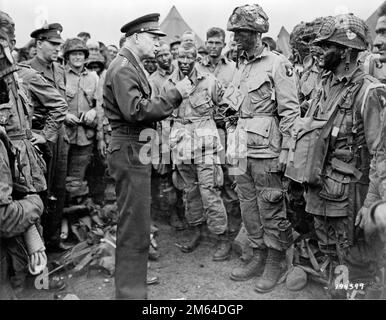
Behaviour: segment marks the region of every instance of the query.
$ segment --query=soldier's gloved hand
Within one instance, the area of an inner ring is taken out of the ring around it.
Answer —
[[[288,149],[282,149],[282,150],[279,156],[279,170],[283,172],[285,171],[287,162],[288,154]]]
[[[38,134],[34,132],[32,132],[32,136],[31,141],[33,145],[38,145],[45,144],[47,141],[45,137],[45,136]]]
[[[96,112],[95,108],[92,109],[88,111],[88,112],[84,114],[84,116],[83,120],[86,125],[92,125],[96,117]]]
[[[74,115],[70,113],[67,113],[65,120],[65,124],[69,126],[74,126],[79,124],[80,122],[79,118]]]
[[[191,82],[187,76],[185,78],[177,83],[176,84],[176,88],[180,93],[183,99],[188,97],[192,90],[192,86]]]

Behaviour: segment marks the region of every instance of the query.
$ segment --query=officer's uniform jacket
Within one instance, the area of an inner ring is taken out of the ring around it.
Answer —
[[[29,65],[34,69],[42,74],[53,86],[57,88],[62,96],[65,97],[66,89],[66,83],[65,70],[63,66],[56,62],[48,63],[42,60],[37,56],[36,56],[31,60],[24,62]]]
[[[97,92],[98,94],[98,77],[95,72],[91,72],[84,68],[80,74],[76,72],[68,65],[66,67],[66,92],[69,109],[68,111],[80,119],[82,114],[86,113],[92,109],[97,107],[98,99]],[[98,115],[95,119],[95,125],[91,127],[81,124],[73,126],[66,126],[66,130],[70,145],[73,144],[80,146],[86,146],[93,143],[98,125]]]
[[[240,55],[239,66],[232,83],[243,93],[243,100],[240,107],[238,124],[235,132],[241,136],[234,138],[230,135],[228,142],[228,157],[244,158],[248,156],[254,158],[273,158],[278,157],[282,149],[289,149],[290,130],[295,120],[300,116],[296,81],[292,65],[284,56],[274,51],[270,51],[264,47],[262,51],[258,48],[254,57],[248,58],[245,51]],[[237,145],[232,147],[235,140]]]
[[[48,63],[42,60],[37,56],[30,60],[25,62],[37,71],[53,86],[57,89],[63,98],[66,98],[66,84],[65,71],[63,66],[56,62]],[[44,126],[44,119],[47,119],[48,113],[47,107],[44,105],[38,104],[40,105],[35,105],[33,123],[31,128],[38,130],[42,130]],[[60,129],[64,130],[61,126]]]
[[[213,75],[206,73],[202,73],[195,68],[192,72],[191,80],[193,87],[191,92],[188,97],[184,99],[178,109],[173,112],[173,122],[169,139],[174,161],[178,163],[183,160],[198,159],[202,156],[215,154],[219,151],[223,150],[213,116],[215,107],[223,104],[222,98],[224,93],[222,85]],[[176,69],[165,84],[163,90],[164,92],[173,88],[178,81],[182,78],[178,69]]]
[[[106,75],[104,87],[104,102],[105,114],[109,121],[113,131],[119,127],[144,128],[154,127],[153,122],[167,118],[180,103],[182,98],[178,90],[174,88],[163,95],[155,97],[151,100],[151,88],[138,58],[128,49],[124,47],[110,65]]]
[[[57,139],[58,132],[61,127],[66,115],[68,107],[66,100],[59,92],[54,85],[47,80],[37,71],[27,64],[19,64],[20,69],[18,72],[19,78],[19,82],[25,90],[30,101],[31,107],[30,119],[32,120],[34,116],[36,121],[31,121],[35,124],[34,128],[49,141],[55,143]]]

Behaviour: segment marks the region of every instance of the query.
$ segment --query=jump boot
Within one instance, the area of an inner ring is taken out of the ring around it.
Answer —
[[[249,262],[242,267],[238,267],[233,269],[231,273],[230,278],[235,281],[246,281],[256,276],[260,276],[263,272],[266,261],[267,255],[267,250],[253,249],[253,256]]]
[[[203,226],[201,225],[197,225],[199,226],[193,226],[192,229],[193,233],[186,242],[185,242],[180,246],[180,250],[185,253],[189,253],[194,251],[200,243],[202,238],[202,230]]]
[[[170,214],[169,223],[172,227],[178,231],[181,231],[186,229],[186,225],[182,219],[180,217],[177,212],[177,209],[170,206],[169,210]]]
[[[222,261],[226,260],[230,258],[232,246],[230,241],[228,232],[224,232],[224,233],[217,236],[218,237],[216,246],[216,250],[212,257],[213,261]]]
[[[254,290],[260,293],[265,293],[269,292],[274,289],[275,286],[285,270],[282,265],[285,260],[285,255],[286,257],[285,251],[280,251],[270,248],[269,247],[267,259],[263,275],[257,282]]]

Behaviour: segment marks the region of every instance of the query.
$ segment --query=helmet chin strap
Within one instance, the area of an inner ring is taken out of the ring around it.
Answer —
[[[345,71],[349,71],[351,59],[351,56],[352,48],[348,48],[345,55]]]

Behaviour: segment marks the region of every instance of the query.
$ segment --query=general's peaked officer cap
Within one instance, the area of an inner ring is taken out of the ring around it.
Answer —
[[[152,13],[154,14],[149,14],[136,19],[126,24],[121,28],[121,32],[128,36],[133,35],[131,34],[146,32],[158,35],[159,36],[166,36],[166,34],[161,31],[158,23],[160,14],[156,13]]]
[[[30,36],[38,40],[45,40],[56,43],[63,43],[64,41],[61,37],[61,32],[63,31],[63,27],[58,23],[52,23],[50,24],[45,24],[43,27],[32,32]]]

